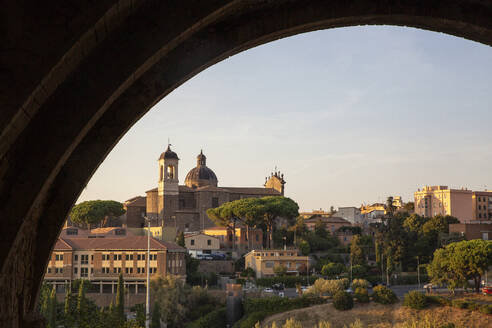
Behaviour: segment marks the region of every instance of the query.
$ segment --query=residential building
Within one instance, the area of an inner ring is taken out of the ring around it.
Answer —
[[[320,221],[325,225],[325,229],[331,233],[333,234],[340,228],[344,226],[351,226],[351,223],[347,220],[343,218],[339,217],[329,217],[315,216],[311,218],[304,220],[304,222],[308,230],[314,231],[316,225],[318,221]]]
[[[206,157],[201,151],[197,158],[197,165],[188,172],[183,185],[179,184],[178,174],[179,164],[179,157],[169,146],[160,156],[157,165],[157,187],[147,191],[145,197],[137,196],[124,203],[127,210],[125,221],[128,227],[137,228],[143,227],[144,221],[141,215],[143,211],[143,204],[145,200],[145,212],[148,218],[153,219],[152,226],[174,227],[176,231],[189,232],[198,231],[215,226],[206,213],[207,209],[217,207],[227,202],[245,198],[271,196],[280,196],[284,194],[285,181],[282,172],[272,172],[270,176],[266,177],[263,187],[222,187],[218,185],[218,178],[212,169],[207,166]]]
[[[220,242],[218,237],[213,236],[202,233],[191,233],[185,235],[185,246],[188,251],[200,251],[204,254],[210,254],[214,251],[220,250]]]
[[[292,275],[299,275],[300,272],[306,272],[306,268],[309,268],[309,257],[300,255],[299,250],[295,249],[280,250],[253,250],[245,255],[245,268],[252,268],[255,272],[257,278],[267,277],[271,277],[275,275],[274,268],[277,266],[284,266],[287,270],[287,274]]]
[[[115,291],[115,287],[120,273],[124,276],[126,285],[131,293],[138,293],[145,289],[146,274],[149,269],[151,275],[160,275],[173,274],[184,278],[186,274],[185,249],[175,244],[163,242],[152,238],[150,240],[150,266],[147,265],[147,237],[129,234],[122,228],[108,229],[94,233],[71,227],[63,230],[54,247],[45,276],[46,281],[56,286],[62,286],[76,279],[85,279],[91,281],[92,285],[97,286],[101,293],[110,293]]]
[[[466,240],[478,239],[487,240],[492,240],[492,221],[486,220],[488,221],[482,221],[475,220],[457,224],[449,224],[449,233],[451,234],[455,233],[465,237]]]
[[[360,223],[362,222],[362,218],[361,211],[359,208],[355,207],[339,207],[338,209],[337,216],[340,217],[345,218],[343,219],[347,220],[353,224]]]
[[[472,210],[473,216],[475,220],[492,220],[492,191],[474,191],[472,197]]]
[[[235,240],[234,237],[233,229],[228,227],[213,227],[202,230],[202,233],[209,236],[213,236],[218,238],[220,245],[221,250],[235,250],[241,254],[247,252],[252,249],[263,249],[263,231],[260,229],[249,229],[249,237],[248,234],[248,229],[245,227],[236,227]]]
[[[446,186],[426,186],[414,193],[415,213],[421,216],[430,217],[437,215],[450,215],[456,217],[462,222],[469,221],[475,219],[473,208],[473,198],[474,192],[465,188],[457,189],[451,189]],[[482,200],[482,196],[476,196],[478,197]],[[477,199],[477,203],[481,204]]]

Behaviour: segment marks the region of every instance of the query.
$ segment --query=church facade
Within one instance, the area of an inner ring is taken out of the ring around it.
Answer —
[[[178,174],[179,170],[179,157],[168,144],[166,151],[161,154],[158,160],[158,176],[157,187],[147,191],[145,197],[137,196],[125,202],[127,213],[126,223],[128,227],[142,227],[144,223],[141,213],[145,213],[151,220],[153,226],[172,227],[176,230],[185,232],[198,231],[215,226],[206,213],[207,209],[220,206],[224,203],[244,198],[271,196],[283,196],[285,183],[283,175],[279,172],[271,173],[265,180],[264,187],[220,187],[215,173],[206,164],[206,157],[201,151],[197,158],[197,165],[188,172],[183,185],[179,184]]]

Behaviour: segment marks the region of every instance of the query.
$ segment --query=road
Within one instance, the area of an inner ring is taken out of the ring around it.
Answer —
[[[422,288],[418,289],[418,285],[398,285],[394,286],[389,287],[394,291],[398,298],[402,300],[405,294],[412,290],[418,290],[424,292],[426,291]],[[284,296],[286,297],[293,298],[298,297],[297,293],[295,288],[286,288],[284,292]],[[274,291],[273,295],[278,295],[278,293]],[[444,288],[443,292],[447,291]]]

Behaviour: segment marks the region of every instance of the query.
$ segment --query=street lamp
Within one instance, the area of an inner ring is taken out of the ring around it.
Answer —
[[[147,239],[147,267],[146,288],[146,317],[145,326],[146,328],[150,328],[150,233],[151,235],[150,227],[150,223],[151,219],[148,218],[144,215],[142,215],[144,219],[147,223],[148,224]]]

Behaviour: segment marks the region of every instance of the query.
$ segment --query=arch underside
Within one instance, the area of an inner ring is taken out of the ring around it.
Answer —
[[[335,1],[217,1],[209,0],[175,4],[163,1],[102,1],[87,9],[84,1],[75,1],[68,5],[62,0],[42,5],[49,8],[24,7],[15,1],[6,3],[7,11],[0,16],[5,19],[8,34],[0,62],[0,83],[6,86],[0,97],[0,215],[2,226],[0,241],[0,327],[22,327],[34,324],[37,320],[34,310],[38,289],[46,268],[47,260],[69,210],[99,165],[127,130],[156,103],[184,82],[208,67],[234,54],[271,41],[301,33],[330,28],[360,25],[385,25],[408,26],[441,32],[492,45],[492,2],[476,0],[425,1],[381,0]]]

